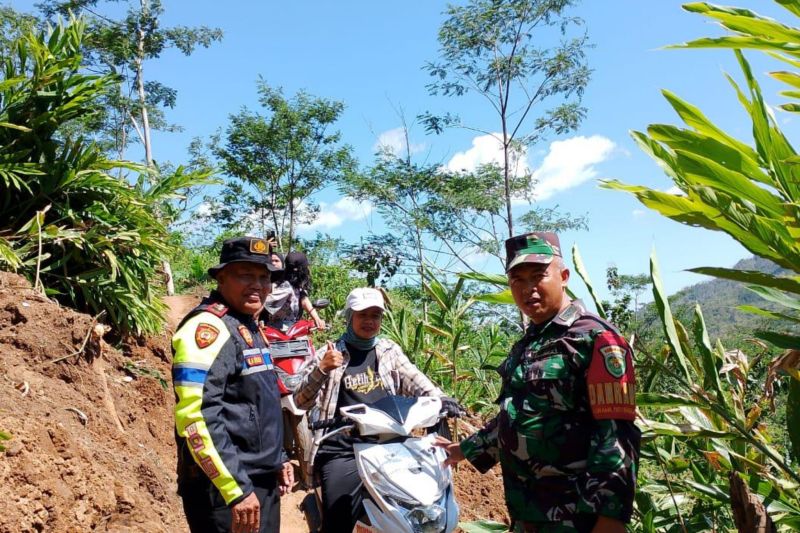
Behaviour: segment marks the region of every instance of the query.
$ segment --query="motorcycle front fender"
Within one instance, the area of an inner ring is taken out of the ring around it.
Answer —
[[[289,394],[282,397],[281,400],[281,405],[282,409],[287,411],[296,416],[303,416],[307,411],[298,408],[295,403],[293,398],[293,394]]]

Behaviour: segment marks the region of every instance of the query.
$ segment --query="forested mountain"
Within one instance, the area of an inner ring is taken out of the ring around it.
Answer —
[[[784,313],[785,308],[767,301],[748,289],[745,284],[724,280],[714,279],[690,286],[679,291],[669,298],[673,308],[680,317],[694,309],[695,304],[700,303],[711,338],[735,336],[746,334],[766,325],[767,320],[762,317],[736,309],[742,305],[749,305]],[[790,276],[791,272],[763,258],[753,257],[738,261],[733,268],[740,270],[757,271],[779,276]],[[786,322],[785,328],[790,331],[794,324]],[[770,324],[775,327],[775,321]]]

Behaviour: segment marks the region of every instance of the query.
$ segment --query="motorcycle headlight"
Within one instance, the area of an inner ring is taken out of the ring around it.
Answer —
[[[285,374],[281,376],[281,378],[285,386],[290,390],[294,391],[301,384],[302,380],[302,374],[295,374],[291,375]]]
[[[412,527],[414,533],[439,533],[443,531],[446,525],[447,515],[445,509],[439,505],[433,503],[433,505],[422,507],[416,507],[407,512],[405,517]]]

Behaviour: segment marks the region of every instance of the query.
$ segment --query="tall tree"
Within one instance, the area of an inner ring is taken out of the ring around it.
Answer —
[[[0,75],[0,267],[20,270],[40,290],[73,307],[96,314],[104,312],[108,321],[124,331],[154,333],[161,330],[164,306],[155,287],[158,265],[171,252],[164,217],[155,217],[155,207],[180,197],[187,188],[209,182],[208,172],[186,172],[180,168],[155,180],[145,181],[146,168],[109,158],[94,144],[68,127],[98,110],[98,100],[115,81],[112,76],[88,73],[82,61],[82,44],[86,34],[84,21],[73,19],[67,24],[60,23],[44,32],[25,34],[14,42],[15,57],[4,57]],[[121,166],[141,177],[134,185],[112,172]]]
[[[402,249],[402,253],[397,255],[411,260],[415,266],[416,274],[421,276],[426,260],[426,246],[425,237],[433,235],[430,214],[432,202],[436,201],[439,193],[440,164],[419,164],[413,161],[409,138],[409,129],[401,113],[403,145],[400,149],[386,146],[380,146],[372,166],[364,172],[350,174],[340,183],[340,188],[343,193],[360,201],[368,201],[374,205],[392,231],[400,239],[390,239]]]
[[[44,0],[39,6],[47,18],[79,12],[89,20],[89,32],[84,48],[89,66],[103,73],[116,75],[120,81],[119,90],[107,92],[104,114],[94,117],[94,129],[98,127],[114,145],[120,159],[124,159],[126,149],[131,141],[131,129],[143,146],[145,164],[155,181],[159,172],[154,162],[151,129],[172,130],[178,129],[164,120],[163,107],[174,107],[178,95],[175,90],[156,81],[146,79],[145,62],[159,57],[167,49],[176,48],[188,56],[199,46],[208,47],[223,37],[220,28],[178,26],[163,28],[160,22],[165,10],[160,0],[125,0],[128,8],[124,19],[116,20],[100,12],[103,4],[118,4],[120,0]],[[168,295],[175,293],[170,263],[165,260],[162,266],[165,272]]]
[[[111,142],[120,159],[124,159],[126,150],[131,142],[140,141],[145,153],[144,159],[148,167],[152,167],[154,158],[151,130],[173,131],[180,128],[166,121],[164,110],[176,106],[177,91],[155,80],[147,78],[145,70],[147,62],[158,58],[166,51],[174,47],[189,57],[198,46],[206,48],[223,38],[222,30],[218,28],[177,26],[163,27],[164,8],[160,0],[45,0],[38,6],[47,19],[70,14],[81,14],[87,21],[87,38],[84,44],[84,53],[88,68],[99,73],[116,75],[120,82],[117,91],[108,93],[103,112],[102,134]],[[125,16],[117,20],[104,12],[104,7],[121,3],[128,5]]]
[[[350,147],[341,143],[341,133],[332,129],[345,107],[341,102],[315,97],[301,91],[288,100],[280,88],[273,88],[261,79],[258,83],[259,101],[267,114],[261,114],[245,109],[230,117],[230,124],[225,133],[224,143],[220,140],[215,151],[222,163],[222,170],[230,177],[220,198],[210,200],[213,218],[226,228],[240,227],[266,235],[268,230],[274,230],[281,250],[289,251],[295,243],[298,225],[314,221],[320,209],[311,199],[312,195],[355,171],[355,161]]]
[[[479,95],[487,102],[498,121],[494,126],[477,126],[463,121],[454,114],[435,115],[429,112],[419,117],[430,132],[440,133],[447,128],[459,127],[493,137],[502,151],[501,164],[484,165],[476,170],[471,186],[482,187],[483,197],[476,197],[470,187],[453,189],[450,200],[466,206],[466,219],[451,211],[445,211],[448,222],[456,224],[457,235],[489,252],[502,255],[496,244],[503,235],[513,236],[515,223],[512,211],[516,201],[526,200],[530,206],[535,180],[525,161],[528,149],[551,134],[564,134],[576,129],[586,114],[580,102],[591,73],[584,56],[589,42],[580,20],[565,13],[577,0],[471,0],[465,5],[450,5],[446,12],[447,18],[439,30],[440,59],[425,66],[434,80],[427,86],[431,94],[449,96]],[[486,192],[499,195],[499,202],[487,202]],[[541,210],[535,219],[554,214]],[[576,28],[577,36],[568,36]],[[566,218],[568,228],[572,219]]]

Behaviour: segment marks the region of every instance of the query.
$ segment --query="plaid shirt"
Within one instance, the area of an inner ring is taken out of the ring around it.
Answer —
[[[388,339],[380,338],[375,347],[378,366],[378,373],[385,389],[391,394],[414,397],[421,396],[443,396],[442,391],[433,384],[430,379],[411,362],[396,343]],[[343,340],[338,339],[334,347],[343,354],[343,365],[325,374],[319,367],[319,363],[326,353],[326,349],[317,350],[315,361],[308,365],[301,384],[294,393],[294,399],[298,408],[307,410],[316,405],[320,411],[320,420],[332,419],[336,414],[336,406],[338,399],[340,385],[350,358]],[[315,435],[315,440],[309,456],[312,465],[319,446],[316,442],[323,430],[318,430]]]

